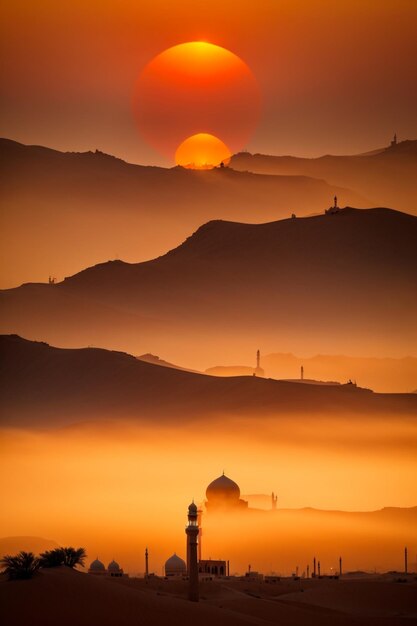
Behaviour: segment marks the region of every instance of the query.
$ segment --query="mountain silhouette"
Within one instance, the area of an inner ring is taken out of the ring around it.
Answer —
[[[38,146],[26,146],[7,139],[0,139],[0,173],[2,208],[2,242],[3,252],[8,261],[8,271],[0,275],[0,286],[8,287],[32,280],[47,280],[49,275],[62,277],[79,269],[122,254],[129,261],[145,260],[156,256],[177,245],[191,232],[207,220],[226,219],[256,223],[288,216],[293,212],[304,214],[323,210],[336,193],[342,202],[357,206],[370,206],[368,202],[355,193],[306,176],[269,176],[240,172],[225,168],[208,171],[194,171],[178,167],[170,169],[133,165],[101,152],[65,153]]]
[[[417,217],[382,208],[365,210],[346,208],[336,214],[285,220],[259,225],[216,221],[207,223],[177,248],[154,260],[135,264],[113,261],[93,266],[56,284],[29,284],[0,293],[1,331],[66,346],[95,345],[137,353],[161,353],[171,362],[181,362],[194,369],[205,369],[207,360],[219,363],[219,342],[224,341],[233,360],[241,357],[243,345],[280,347],[281,351],[337,352],[351,354],[412,354],[417,342],[417,297],[415,271],[417,264]],[[206,358],[200,360],[194,345]]]
[[[233,156],[230,164],[235,170],[274,175],[301,175],[324,179],[330,184],[347,187],[368,198],[375,205],[391,206],[397,209],[417,214],[417,187],[415,182],[417,175],[417,140],[405,140],[393,145],[362,154],[349,156],[326,155],[318,158],[303,158],[288,156],[277,156],[258,154],[240,153]]]
[[[379,416],[390,413],[397,415],[415,413],[417,409],[417,396],[413,394],[379,394],[349,385],[327,386],[306,385],[249,377],[221,378],[158,366],[137,359],[129,354],[94,348],[78,349],[61,349],[39,342],[32,342],[13,335],[0,337],[0,389],[3,426],[60,426],[76,422],[109,419],[132,419],[146,422],[156,417],[163,423],[181,418],[181,422],[205,420],[207,416],[253,416],[284,415],[302,413],[333,416],[351,414],[365,414]]]

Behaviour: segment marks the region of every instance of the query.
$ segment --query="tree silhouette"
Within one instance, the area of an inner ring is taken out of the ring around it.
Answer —
[[[60,566],[64,564],[64,548],[57,548],[55,549],[46,551],[40,554],[40,563],[41,567],[46,568],[56,567]]]
[[[82,548],[75,549],[72,547],[61,548],[63,555],[63,564],[68,567],[73,568],[77,565],[84,567],[84,561],[87,556],[85,549]]]
[[[40,560],[31,552],[20,551],[16,556],[6,555],[0,559],[0,566],[2,566],[9,579],[9,580],[18,579],[28,579],[32,577],[40,567]]]

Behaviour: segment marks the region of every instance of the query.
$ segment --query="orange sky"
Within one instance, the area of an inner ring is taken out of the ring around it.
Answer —
[[[98,148],[136,162],[171,164],[147,145],[137,132],[131,110],[132,91],[140,71],[156,55],[172,45],[189,41],[205,40],[225,47],[240,56],[250,67],[258,79],[263,97],[263,110],[259,126],[247,148],[256,151],[312,155],[329,152],[340,153],[361,151],[386,144],[395,130],[401,139],[417,137],[417,85],[416,80],[417,40],[415,34],[417,7],[415,0],[316,0],[266,0],[262,2],[221,0],[200,1],[188,0],[122,0],[115,2],[72,0],[52,1],[4,0],[2,11],[2,100],[0,134],[27,143],[36,143],[61,149],[84,150]]]

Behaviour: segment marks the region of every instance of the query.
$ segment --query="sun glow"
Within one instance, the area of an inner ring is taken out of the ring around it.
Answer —
[[[133,96],[133,110],[140,132],[150,145],[171,159],[185,138],[200,134],[202,129],[216,137],[221,137],[232,153],[241,150],[248,142],[256,126],[259,117],[260,97],[258,84],[248,65],[238,55],[220,46],[200,41],[180,44],[169,48],[153,58],[146,66],[138,79]]]
[[[232,154],[226,144],[216,137],[208,133],[199,133],[189,137],[182,142],[177,149],[175,155],[175,164],[192,169],[210,169],[221,164],[227,164]]]

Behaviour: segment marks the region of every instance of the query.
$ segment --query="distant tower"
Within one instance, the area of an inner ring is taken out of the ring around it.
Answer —
[[[338,200],[336,194],[334,197],[334,207],[332,208],[337,209],[338,207]]]
[[[392,147],[397,145],[397,135],[395,132],[393,139],[390,144]]]
[[[304,368],[305,367],[301,366],[301,380],[304,380]]]
[[[342,558],[340,555],[339,560],[339,575],[341,578],[342,574]]]
[[[407,547],[405,547],[404,552],[404,571],[407,576],[408,573],[408,551]]]
[[[146,546],[145,553],[145,578],[148,579],[149,575],[148,558],[148,549]]]
[[[310,568],[309,564],[307,564],[306,570],[307,574],[306,575],[307,579],[309,578]]]
[[[313,577],[316,577],[316,557],[314,557],[313,562]]]
[[[264,370],[262,369],[260,364],[261,354],[259,349],[258,348],[256,355],[256,367],[254,371],[254,376],[259,376],[263,377],[265,374]]]
[[[320,559],[317,564],[318,574],[319,579],[321,575],[321,568]]]
[[[274,494],[274,492],[272,492],[271,501],[271,508],[272,510],[276,510],[277,506],[277,495]]]
[[[199,602],[198,551],[197,553],[198,544],[198,536],[199,532],[198,521],[198,512],[197,507],[193,501],[188,508],[188,524],[185,531],[187,536],[187,571],[189,579],[189,585],[188,598],[190,601]]]

